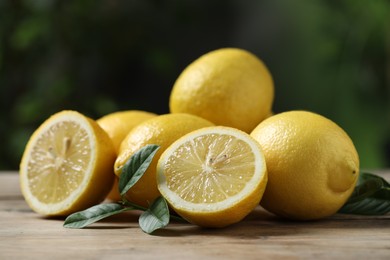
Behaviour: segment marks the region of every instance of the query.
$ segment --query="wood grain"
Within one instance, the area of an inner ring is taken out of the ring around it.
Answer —
[[[268,213],[259,207],[242,222],[224,229],[203,229],[190,224],[177,222],[171,223],[166,229],[158,231],[153,235],[147,235],[140,230],[137,221],[140,212],[124,213],[92,225],[84,229],[67,229],[62,227],[63,219],[51,219],[45,218],[31,211],[24,201],[19,189],[18,174],[14,173],[0,173],[0,259],[146,259],[292,259],[390,259],[390,215],[369,217],[339,214],[320,221],[302,222],[287,221]],[[381,175],[389,179],[390,171],[382,171]]]

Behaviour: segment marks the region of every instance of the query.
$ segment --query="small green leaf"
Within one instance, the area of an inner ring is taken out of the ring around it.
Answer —
[[[122,172],[119,178],[118,189],[119,187],[119,192],[123,197],[129,189],[141,178],[149,166],[155,154],[160,146],[151,144],[145,146],[140,149],[127,161],[123,167]]]
[[[339,210],[339,213],[349,214],[368,215],[382,215],[386,214],[390,212],[390,186],[388,182],[381,177],[368,173],[361,173],[358,184],[353,192],[351,196],[344,206]]]
[[[163,197],[158,197],[152,204],[147,211],[143,212],[140,217],[139,220],[139,224],[142,230],[146,233],[150,234],[156,230],[164,227],[168,225],[169,223],[170,218],[169,209],[165,200]]]
[[[125,211],[134,209],[130,207],[125,207],[120,204],[116,203],[108,203],[96,205],[83,211],[77,212],[70,215],[66,218],[63,226],[67,228],[82,228],[87,226],[100,220],[105,218]]]

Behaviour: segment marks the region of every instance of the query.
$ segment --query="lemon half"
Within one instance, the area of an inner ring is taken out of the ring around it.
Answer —
[[[27,203],[34,211],[46,215],[66,215],[86,208],[102,201],[111,189],[114,178],[112,169],[115,158],[115,151],[111,141],[108,136],[98,125],[95,121],[75,111],[63,111],[54,115],[44,122],[32,135],[25,149],[20,166],[20,183],[22,193]]]
[[[215,127],[209,127],[194,131],[175,141],[160,157],[157,167],[157,178],[158,188],[162,195],[176,212],[191,223],[207,227],[223,227],[240,221],[258,205],[264,192],[267,181],[267,173],[264,155],[258,143],[247,134],[234,128],[219,126]]]

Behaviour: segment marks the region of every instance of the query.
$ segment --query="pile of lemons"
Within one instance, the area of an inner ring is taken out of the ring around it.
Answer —
[[[162,195],[173,210],[190,222],[201,226],[216,227],[226,226],[240,221],[259,205],[272,213],[286,218],[304,220],[319,219],[335,214],[351,195],[359,175],[359,158],[353,143],[344,130],[330,120],[318,114],[306,111],[291,111],[273,114],[274,86],[271,74],[261,60],[250,52],[235,48],[224,48],[207,53],[190,64],[178,77],[173,87],[169,101],[170,113],[162,115],[137,110],[121,111],[93,120],[75,111],[62,111],[47,119],[34,133],[27,144],[20,166],[21,189],[26,201],[33,210],[43,215],[66,215],[86,208],[101,202],[105,199],[118,200],[117,182],[123,167],[127,160],[142,147],[148,144],[158,144],[160,148],[144,175],[126,195],[127,199],[146,208],[153,200]]]

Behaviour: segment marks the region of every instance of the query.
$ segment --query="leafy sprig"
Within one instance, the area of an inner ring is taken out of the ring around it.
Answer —
[[[122,173],[119,178],[118,188],[121,195],[121,200],[116,203],[105,203],[96,205],[82,211],[71,214],[66,218],[63,226],[67,228],[83,228],[98,221],[113,215],[132,210],[140,210],[144,211],[139,218],[139,225],[144,232],[149,234],[158,229],[166,227],[169,223],[170,217],[169,209],[165,200],[163,197],[159,197],[147,208],[134,204],[126,199],[126,194],[143,175],[149,166],[159,147],[158,145],[146,145],[134,154],[123,166]]]
[[[349,199],[339,211],[339,213],[349,214],[366,215],[382,215],[386,214],[390,212],[390,184],[383,178],[379,176],[369,173],[361,173],[359,179],[358,183]]]

